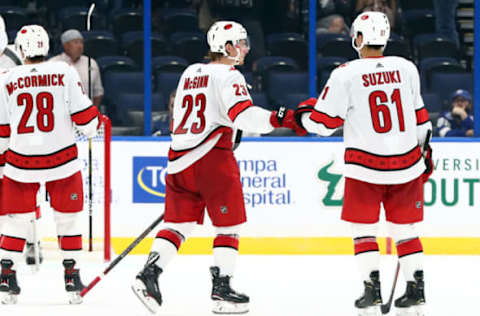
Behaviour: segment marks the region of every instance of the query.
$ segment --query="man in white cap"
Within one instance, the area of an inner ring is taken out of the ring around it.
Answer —
[[[62,34],[60,39],[64,49],[64,52],[51,58],[50,61],[63,61],[74,66],[79,75],[83,85],[87,90],[87,92],[91,90],[91,98],[95,106],[99,107],[103,98],[104,91],[98,66],[95,60],[91,58],[90,90],[89,89],[88,62],[88,57],[83,54],[84,50],[83,37],[79,31],[75,29],[69,29]]]

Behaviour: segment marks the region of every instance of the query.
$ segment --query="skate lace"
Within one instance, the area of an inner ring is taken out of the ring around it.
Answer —
[[[159,287],[156,280],[158,279],[159,273],[158,273],[153,265],[149,265],[151,266],[148,266],[145,272],[146,279],[148,280],[149,286],[155,293],[159,293]]]
[[[11,269],[2,269],[1,275],[2,279],[7,277],[9,275],[14,273],[15,272]]]
[[[66,267],[65,272],[66,275],[71,277],[72,279],[77,273],[78,275],[79,269],[69,268],[67,268]]]
[[[66,284],[70,285],[74,285],[75,283],[75,278],[77,274],[78,276],[78,269],[70,268],[66,268],[65,271],[65,280]]]
[[[237,294],[230,286],[230,281],[229,283],[230,278],[227,276],[223,277],[218,277],[214,280],[214,284],[216,289],[216,292],[219,293],[225,294],[229,293],[233,294]]]

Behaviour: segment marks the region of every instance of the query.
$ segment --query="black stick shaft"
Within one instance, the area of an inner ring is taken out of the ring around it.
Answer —
[[[90,137],[88,141],[89,142],[88,147],[88,185],[89,207],[89,252],[93,251],[93,201],[92,178],[92,141]],[[90,100],[92,99],[91,78],[91,58],[89,53],[88,60],[88,96]],[[93,2],[88,12],[87,17],[87,30],[89,33],[91,26],[91,15],[95,7]]]
[[[385,304],[381,305],[381,310],[382,314],[388,314],[389,310],[390,311],[393,300],[393,298],[397,282],[400,268],[400,263],[398,260],[392,287],[388,302]]]
[[[103,272],[102,274],[96,277],[93,281],[89,283],[89,285],[82,290],[80,294],[82,297],[88,293],[102,278],[104,276],[107,274],[129,253],[163,220],[165,214],[163,214],[158,218],[136,239],[113,261],[109,265]]]

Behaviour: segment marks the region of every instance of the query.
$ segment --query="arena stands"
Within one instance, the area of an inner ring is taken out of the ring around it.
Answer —
[[[277,28],[272,27],[272,18],[264,6],[258,5],[255,0],[238,2],[239,8],[222,7],[222,1],[172,1],[164,0],[153,3],[151,40],[152,54],[152,79],[153,111],[157,114],[166,111],[167,98],[171,90],[175,88],[181,73],[190,63],[204,62],[208,48],[205,37],[205,27],[226,12],[237,13],[226,17],[236,18],[243,23],[252,35],[252,54],[248,57],[246,66],[240,67],[251,87],[251,94],[255,102],[269,110],[280,103],[292,107],[300,98],[308,95],[308,11],[303,0],[290,1],[280,0],[276,14],[288,17],[279,23]],[[0,0],[0,13],[6,21],[10,44],[21,25],[35,23],[45,26],[51,36],[51,56],[63,51],[58,37],[66,29],[75,28],[82,32],[84,38],[85,54],[97,59],[105,89],[104,108],[120,134],[142,134],[143,118],[142,108],[143,102],[143,14],[142,1],[126,0],[97,0],[97,7],[92,18],[92,30],[86,33],[85,26],[86,15],[90,0],[58,1],[24,0],[18,1]],[[416,1],[398,0],[395,14],[396,22],[384,55],[401,55],[416,63],[420,71],[425,104],[434,118],[446,105],[448,96],[454,89],[463,88],[472,91],[473,0],[461,0],[457,12],[457,22],[461,45],[458,49],[455,43],[435,31],[435,16],[432,0],[422,0]],[[317,35],[317,89],[321,91],[333,68],[358,57],[352,48],[350,37],[344,34],[322,33]],[[355,18],[355,0],[346,0],[341,7],[331,7],[328,12],[319,7],[317,20],[321,19],[323,14],[340,14],[348,24]]]

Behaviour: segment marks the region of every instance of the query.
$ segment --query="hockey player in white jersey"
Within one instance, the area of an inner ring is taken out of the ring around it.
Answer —
[[[30,227],[30,221],[35,217],[36,196],[40,183],[44,183],[54,210],[60,250],[63,257],[65,288],[70,295],[70,303],[80,303],[79,293],[83,288],[78,268],[76,264],[82,248],[82,238],[79,226],[80,213],[83,207],[83,185],[73,127],[74,125],[85,134],[90,137],[95,135],[99,124],[98,111],[86,95],[77,73],[74,68],[62,62],[45,62],[49,47],[49,39],[45,30],[39,25],[29,25],[21,28],[16,37],[15,44],[21,53],[25,64],[3,72],[0,77],[0,152],[6,152],[3,184],[2,205],[8,215],[0,243],[1,274],[0,279],[0,291],[6,293],[2,302],[6,304],[16,303],[20,288],[17,281],[15,268],[24,249],[26,236]]]
[[[20,54],[15,48],[15,45],[8,45],[8,37],[4,20],[0,15],[0,71],[12,68],[23,64]],[[35,246],[34,244],[36,241],[39,253],[39,263],[42,263],[43,257],[37,236],[34,236],[35,231],[32,224],[32,226],[26,240],[26,247],[25,256],[27,264],[31,265],[35,265]],[[6,215],[4,215],[0,206],[0,234],[1,236],[3,222]],[[4,162],[0,162],[0,195],[1,193],[1,186]],[[37,205],[36,214],[37,220],[40,216],[40,207]]]
[[[300,105],[296,112],[297,120],[307,131],[325,136],[331,135],[340,126],[344,125],[345,163],[345,186],[342,219],[352,223],[355,256],[365,285],[365,293],[354,303],[362,315],[380,315],[381,297],[379,271],[379,249],[376,239],[381,203],[384,207],[389,231],[396,245],[401,267],[407,282],[407,292],[394,303],[401,313],[412,310],[421,316],[421,307],[425,302],[423,272],[423,251],[415,223],[423,220],[423,185],[432,171],[431,150],[428,145],[427,134],[432,127],[421,97],[418,71],[413,63],[401,57],[382,57],[390,34],[388,18],[381,12],[364,12],[356,18],[352,26],[352,45],[359,54],[360,59],[346,63],[333,71],[318,99],[310,99]]]
[[[213,243],[214,266],[210,268],[212,279],[212,289],[211,298],[214,304],[213,311],[217,313],[243,313],[248,311],[249,296],[237,293],[230,286],[230,279],[233,275],[238,250],[240,229],[246,218],[240,175],[237,163],[232,150],[234,133],[236,129],[259,133],[268,133],[278,127],[287,127],[304,136],[306,132],[295,123],[294,111],[281,108],[277,111],[271,112],[253,105],[244,77],[234,66],[243,64],[245,56],[249,51],[247,33],[243,26],[235,22],[221,21],[212,25],[207,34],[211,60],[209,64],[193,64],[184,71],[177,87],[173,113],[172,138],[167,169],[164,226],[157,235],[145,267],[137,276],[133,288],[134,292],[150,311],[155,313],[163,301],[158,285],[158,278],[195,226],[203,222],[205,207],[216,231]]]
[[[21,57],[16,49],[14,45],[8,45],[8,37],[4,20],[0,15],[0,70],[7,69],[23,64],[22,63]]]

